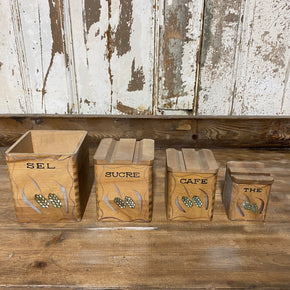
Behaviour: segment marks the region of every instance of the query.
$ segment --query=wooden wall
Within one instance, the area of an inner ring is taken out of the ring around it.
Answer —
[[[290,2],[285,0],[105,0],[13,0],[0,2],[0,114],[50,114],[171,115],[220,115],[224,116],[239,115],[290,115],[290,85],[289,80],[290,60]]]

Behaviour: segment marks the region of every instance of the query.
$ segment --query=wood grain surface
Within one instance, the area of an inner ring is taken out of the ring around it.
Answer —
[[[78,116],[44,116],[39,115],[22,117],[18,115],[13,117],[1,115],[0,118],[0,146],[9,146],[28,130],[84,130],[88,131],[88,141],[90,145],[96,147],[102,138],[135,138],[138,140],[146,138],[155,140],[156,147],[193,147],[206,148],[217,147],[221,148],[228,147],[284,147],[288,148],[290,145],[290,117],[230,117],[226,118],[212,117],[183,117],[179,116],[173,117],[130,117],[126,116],[122,117],[118,116],[111,117],[105,116],[88,116],[84,117]]]
[[[220,168],[218,176],[214,214],[212,222],[194,222],[184,223],[167,221],[165,211],[165,150],[156,150],[153,174],[153,195],[154,201],[152,222],[148,224],[108,223],[96,223],[95,197],[93,188],[82,222],[71,224],[45,225],[37,224],[19,224],[16,220],[13,205],[13,201],[6,166],[0,166],[0,229],[1,239],[0,262],[0,286],[15,289],[29,286],[38,289],[42,287],[82,289],[127,288],[135,289],[194,288],[255,288],[288,289],[290,282],[289,274],[290,270],[290,197],[289,193],[290,179],[290,151],[232,149],[214,149],[213,152]],[[232,222],[228,220],[221,200],[221,193],[223,186],[226,162],[232,160],[263,161],[274,177],[267,215],[265,222]]]

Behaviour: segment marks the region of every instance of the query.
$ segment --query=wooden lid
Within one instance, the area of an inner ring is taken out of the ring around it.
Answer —
[[[260,162],[242,161],[229,161],[231,162],[227,162],[227,167],[231,175],[232,180],[237,183],[260,184],[272,184],[273,182],[273,178],[268,170],[265,168],[264,163]]]
[[[264,163],[260,162],[242,161],[231,161],[226,163],[227,167],[230,172],[230,174],[234,174],[239,175],[243,174],[250,175],[270,175],[270,172],[265,168]]]
[[[129,164],[142,165],[152,165],[154,160],[154,140],[150,139],[144,139],[140,141],[136,141],[136,139],[121,139],[117,141],[112,138],[105,138],[102,139],[94,156],[94,160],[95,164],[114,164],[125,165]]]
[[[267,185],[272,184],[274,181],[273,177],[269,175],[248,175],[245,174],[241,175],[231,175],[232,180],[236,183],[241,184],[239,183],[248,184],[252,184]]]
[[[204,149],[197,151],[194,149],[190,149],[184,148],[180,151],[172,148],[166,149],[167,163],[167,167],[168,171],[176,172],[207,173],[216,173],[218,169],[218,165],[217,164],[214,156],[211,150]]]

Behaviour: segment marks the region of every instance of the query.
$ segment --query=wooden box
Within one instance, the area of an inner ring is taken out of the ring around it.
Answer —
[[[215,195],[218,166],[211,150],[204,149],[197,151],[193,149],[183,149],[180,151],[171,148],[166,150],[167,162],[167,218],[170,220],[189,221],[200,220],[210,220],[212,219]]]
[[[116,141],[110,138],[105,138],[100,143],[94,157],[96,180],[97,204],[97,215],[99,221],[130,221],[147,222],[151,221],[152,213],[152,167],[154,159],[154,140],[148,139],[144,139],[138,142],[134,139],[120,139],[120,141]]]
[[[82,217],[90,191],[89,176],[88,172],[89,168],[89,161],[88,150],[85,140],[87,133],[86,131],[40,131],[34,130],[26,133],[13,145],[6,151],[6,158],[9,169],[10,178],[15,204],[16,214],[20,222],[58,222],[79,221]]]
[[[263,163],[259,162],[232,161],[227,163],[226,168],[226,174],[223,195],[223,202],[228,216],[230,220],[259,220],[264,221],[271,187],[273,182],[273,178],[265,168]]]

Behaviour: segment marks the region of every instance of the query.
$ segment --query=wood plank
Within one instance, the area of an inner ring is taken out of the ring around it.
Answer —
[[[205,12],[200,74],[198,112],[201,115],[268,115],[287,114],[289,110],[289,92],[290,88],[289,79],[289,34],[287,30],[289,26],[288,13],[289,5],[274,0],[260,1],[250,1],[206,1]]]
[[[199,156],[198,152],[193,149],[189,149],[183,148],[182,151],[185,164],[186,170],[188,172],[200,172],[201,168],[199,160]]]
[[[73,42],[74,53],[78,56],[76,60],[76,71],[80,100],[80,112],[86,114],[112,114],[145,115],[152,114],[152,108],[154,57],[154,47],[155,1],[127,1],[86,0],[82,1],[70,1]]]
[[[153,74],[155,62],[154,55],[155,36],[154,33],[155,17],[154,8],[156,4],[156,0],[144,1],[129,1],[120,0],[116,1],[108,2],[108,9],[111,9],[112,17],[109,19],[111,27],[111,42],[109,45],[112,52],[111,56],[108,60],[112,78],[111,87],[112,108],[111,113],[116,114],[139,115],[151,115],[153,110],[152,106],[153,86],[154,75]]]
[[[196,75],[198,68],[201,32],[202,26],[203,0],[195,1],[176,1],[166,0],[161,2],[164,6],[162,13],[163,20],[161,26],[160,45],[161,49],[160,56],[160,69],[159,73],[161,80],[159,83],[159,103],[158,107],[161,111],[169,109],[170,110],[193,110],[193,106],[196,86]],[[169,114],[173,114],[173,112],[169,110]]]
[[[289,28],[289,3],[273,0],[261,1],[263,0],[252,1],[246,0],[243,14],[243,21],[241,28],[240,43],[237,58],[237,63],[236,86],[233,107],[233,114],[256,115],[266,115],[289,114],[290,110],[290,97],[289,92],[290,88],[289,75],[290,64],[289,60],[290,56],[289,41],[290,43]]]
[[[216,173],[218,169],[218,166],[212,151],[207,149],[203,149],[199,151],[199,155],[200,157],[201,163],[204,163],[202,170],[211,173]]]
[[[11,20],[11,16],[9,12],[11,7],[11,2],[5,1],[1,1],[0,6],[0,77],[1,82],[0,91],[0,100],[1,104],[0,109],[0,114],[19,113],[27,112],[26,102],[24,96],[26,92],[24,91],[25,87],[25,83],[22,83],[21,76],[22,71],[20,69],[18,59],[17,49],[15,44],[18,40],[15,36],[13,27],[13,23]]]
[[[144,139],[137,142],[136,143],[133,161],[133,164],[137,164],[142,165],[140,164],[147,165],[152,165],[154,161],[154,140],[150,139]]]
[[[75,57],[75,70],[79,95],[80,113],[85,114],[106,114],[110,112],[112,104],[111,95],[110,79],[108,74],[109,70],[109,66],[107,58],[109,54],[108,37],[110,35],[108,31],[109,20],[108,3],[106,0],[86,0],[82,1],[70,1],[70,11],[74,53],[78,57]]]
[[[75,85],[69,81],[73,81],[73,77],[71,73],[73,70],[71,55],[68,50],[70,46],[65,30],[69,30],[69,26],[67,14],[66,0],[54,2],[50,0],[44,3],[37,0],[33,0],[28,3],[21,1],[12,1],[11,4],[12,22],[13,21],[17,50],[20,66],[22,82],[26,97],[26,105],[23,113],[49,113],[53,114],[57,113],[61,114],[77,112],[78,104],[72,101],[74,93],[71,89]]]
[[[211,146],[226,147],[269,147],[274,146],[280,147],[279,144],[283,143],[283,139],[288,139],[290,124],[284,123],[282,126],[281,120],[274,118],[242,118],[234,118],[201,118],[198,122],[198,131],[197,136],[198,142],[198,146],[210,148]]]
[[[0,126],[1,130],[0,139],[0,145],[5,146],[9,146],[19,138],[23,134],[30,129],[39,130],[53,130],[57,129],[66,130],[88,130],[89,143],[92,147],[99,143],[101,139],[110,137],[115,139],[126,138],[135,138],[139,140],[146,138],[155,140],[156,146],[180,148],[180,147],[199,148],[229,148],[233,147],[238,148],[244,148],[253,147],[262,148],[281,147],[288,148],[290,145],[290,118],[286,117],[229,117],[225,118],[217,117],[152,117],[104,116],[45,116],[41,115],[29,116],[2,116],[0,118]],[[233,160],[237,160],[233,156]]]
[[[134,155],[136,140],[137,139],[131,139],[127,138],[129,139],[120,139],[117,146],[116,146],[114,151],[113,153],[112,160],[113,164],[132,164]]]
[[[114,152],[117,141],[112,138],[103,138],[99,144],[95,154],[93,158],[95,163],[98,164],[108,164],[112,162],[112,160],[113,152]]]
[[[166,148],[167,161],[167,165],[168,171],[175,172],[186,172],[186,169],[184,160],[182,152],[178,150],[172,148],[168,148],[167,150]]]
[[[216,0],[206,0],[205,5],[203,31],[202,46],[200,66],[199,86],[198,99],[198,115],[231,115],[233,98],[235,87],[235,75],[237,55],[236,54],[236,49],[239,39],[239,30],[243,5],[243,1],[236,0],[232,1]]]

